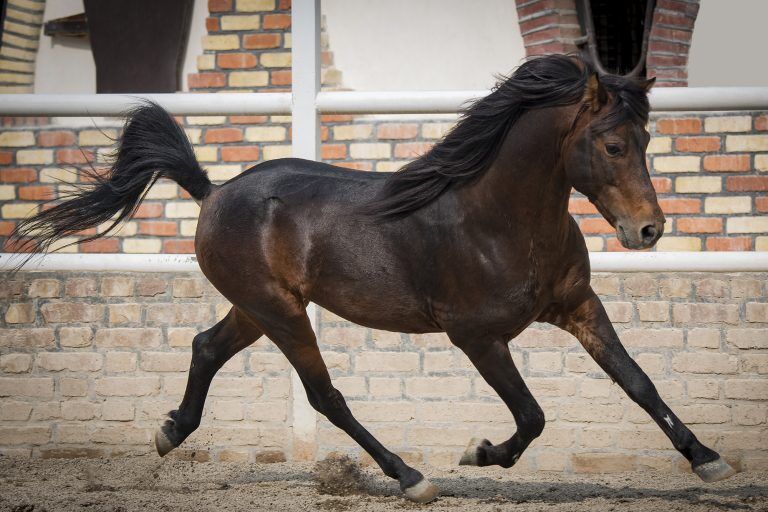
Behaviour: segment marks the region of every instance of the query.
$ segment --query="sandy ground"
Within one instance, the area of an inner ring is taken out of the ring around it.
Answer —
[[[395,482],[368,468],[362,470],[362,489],[347,495],[328,494],[328,475],[318,475],[316,465],[309,463],[248,464],[244,463],[202,463],[159,459],[153,456],[109,460],[93,459],[59,460],[23,460],[0,457],[0,510],[17,512],[64,511],[194,511],[370,511],[425,510],[594,512],[611,511],[700,511],[723,510],[768,511],[768,473],[743,473],[719,484],[706,485],[693,476],[647,473],[566,476],[544,472],[520,474],[499,468],[461,468],[441,470],[420,467],[441,490],[441,498],[428,505],[414,504],[403,499]],[[356,472],[344,470],[337,473],[347,478]]]

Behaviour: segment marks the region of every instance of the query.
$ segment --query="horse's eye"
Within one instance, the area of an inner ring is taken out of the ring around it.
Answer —
[[[615,156],[620,155],[622,151],[620,146],[616,144],[610,144],[610,143],[605,145],[606,151],[610,156]]]

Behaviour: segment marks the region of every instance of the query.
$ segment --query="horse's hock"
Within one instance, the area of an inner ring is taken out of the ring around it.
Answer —
[[[40,457],[115,456],[152,452],[151,436],[163,414],[176,407],[184,390],[193,336],[227,313],[228,305],[199,274],[26,272],[3,276],[0,287],[3,303],[0,343],[0,454]],[[768,461],[768,378],[768,285],[763,274],[684,273],[652,274],[595,274],[593,283],[630,353],[655,382],[661,395],[700,439],[746,470],[765,469]],[[362,423],[407,461],[448,467],[457,464],[468,440],[479,433],[496,442],[506,438],[516,429],[510,413],[464,357],[442,334],[408,335],[365,329],[320,309],[317,320],[321,348],[336,385]],[[689,467],[650,418],[605,376],[572,336],[544,325],[534,325],[511,343],[515,361],[548,418],[544,432],[524,454],[514,471],[615,472],[648,468],[671,471]],[[214,379],[201,426],[172,456],[205,460],[274,461],[324,457],[333,452],[361,454],[354,441],[320,416],[313,432],[314,443],[299,450],[292,436],[292,391],[288,362],[265,337],[230,361]]]

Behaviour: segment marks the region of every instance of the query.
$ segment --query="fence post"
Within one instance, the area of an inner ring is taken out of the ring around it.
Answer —
[[[320,89],[320,37],[321,25],[320,0],[294,0],[292,6],[292,153],[294,157],[312,160],[320,160],[320,125],[317,104],[317,95]],[[292,452],[292,460],[314,460],[316,452],[317,413],[309,404],[302,384],[295,370],[291,369],[291,401],[293,445]],[[306,309],[313,328],[317,333],[317,308],[311,302]]]

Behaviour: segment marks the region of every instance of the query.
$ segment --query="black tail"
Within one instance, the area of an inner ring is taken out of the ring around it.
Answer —
[[[17,251],[35,253],[44,252],[56,241],[66,236],[112,220],[108,229],[100,233],[80,239],[78,244],[105,236],[135,212],[149,188],[161,177],[169,178],[175,181],[197,200],[201,200],[209,194],[213,186],[196,159],[192,147],[183,130],[171,115],[158,105],[147,101],[126,113],[127,118],[111,168],[105,176],[92,169],[83,171],[91,182],[79,185],[76,190],[63,196],[64,201],[29,218],[23,220],[17,225],[10,238]]]

